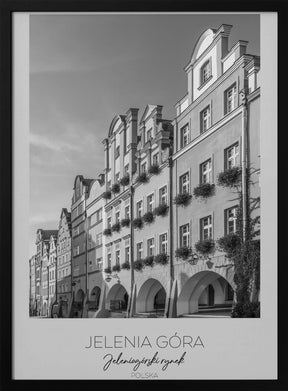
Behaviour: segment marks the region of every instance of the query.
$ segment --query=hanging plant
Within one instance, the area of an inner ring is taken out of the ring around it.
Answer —
[[[175,256],[183,259],[187,259],[191,254],[192,256],[192,249],[190,247],[184,246],[179,248],[175,250]]]
[[[112,271],[116,272],[120,272],[121,269],[119,264],[117,264],[112,267]]]
[[[113,224],[111,228],[113,232],[119,232],[121,228],[121,226],[119,222],[115,223],[114,226]]]
[[[215,191],[215,185],[213,184],[207,183],[203,183],[194,188],[193,194],[195,197],[196,198],[207,198],[213,195]]]
[[[195,243],[195,248],[197,252],[203,255],[208,255],[215,251],[215,243],[213,239],[202,239],[204,240],[199,240],[199,241]]]
[[[120,191],[120,185],[119,183],[115,183],[113,184],[111,189],[113,193],[119,193]]]
[[[112,194],[110,190],[108,190],[103,193],[103,198],[107,200],[110,199],[111,199]]]
[[[138,217],[136,218],[132,221],[133,227],[140,229],[141,229],[143,225],[143,221],[141,217]]]
[[[141,172],[143,173],[140,173],[136,180],[136,182],[143,183],[147,183],[148,181],[148,177],[146,172]]]
[[[155,165],[151,165],[148,170],[149,173],[152,174],[159,174],[160,170],[160,169],[158,164],[153,164]]]
[[[150,211],[146,213],[143,216],[143,220],[144,222],[149,224],[153,222],[154,218],[153,212]]]
[[[157,255],[156,255],[154,259],[154,260],[156,264],[165,265],[168,263],[168,257],[166,253],[162,253]]]
[[[192,195],[188,193],[184,192],[186,193],[181,193],[177,195],[174,199],[174,202],[176,205],[187,206],[192,198]]]
[[[167,213],[169,208],[167,204],[166,203],[162,203],[164,204],[161,204],[157,207],[156,207],[154,211],[155,215],[160,216],[165,216]]]
[[[241,167],[237,166],[239,167],[233,167],[222,172],[218,174],[218,184],[219,186],[232,188],[238,186],[241,179],[241,171],[242,173]]]
[[[104,228],[103,235],[107,236],[111,236],[112,235],[112,231],[111,228],[106,228],[105,230]]]
[[[235,234],[229,234],[220,238],[219,238],[217,242],[220,250],[226,253],[228,257],[232,256],[239,248],[239,247],[241,244],[241,239],[239,235]]]
[[[153,267],[154,263],[154,256],[147,256],[143,261],[144,265],[149,267]]]
[[[120,184],[123,186],[128,186],[130,181],[130,179],[129,174],[127,174],[123,176],[120,180]]]
[[[121,220],[121,223],[122,227],[128,227],[130,224],[130,219],[129,218],[125,218]]]
[[[137,271],[141,271],[143,268],[144,267],[143,260],[139,259],[141,260],[136,260],[133,265],[134,269]]]
[[[130,268],[130,264],[127,260],[126,262],[122,263],[121,268],[124,270],[129,270]]]

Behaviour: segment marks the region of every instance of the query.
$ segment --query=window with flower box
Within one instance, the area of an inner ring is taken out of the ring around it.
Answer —
[[[155,166],[159,165],[159,153],[155,153],[157,154],[154,154],[152,158],[152,162],[153,166]]]
[[[227,208],[224,212],[225,222],[225,235],[237,233],[236,232],[237,226],[236,227],[237,219],[237,207],[233,207],[228,209]]]
[[[136,249],[136,259],[138,260],[142,259],[143,249],[143,244],[144,243],[140,242],[138,244],[137,242]]]
[[[234,144],[226,149],[225,150],[225,169],[231,169],[231,168],[239,166],[240,162],[239,148],[239,144],[238,142]]]
[[[167,233],[166,233],[159,235],[159,253],[167,253],[168,249],[168,237]]]
[[[209,159],[200,165],[200,183],[202,184],[207,183],[211,183],[212,181],[212,163],[211,159]]]
[[[148,196],[147,197],[147,212],[152,212],[154,208],[154,193],[153,193]]]
[[[142,217],[143,213],[143,201],[141,200],[142,201],[138,201],[136,205],[136,209],[137,217]]]
[[[168,198],[167,195],[167,186],[163,186],[163,187],[159,189],[159,204],[167,204],[168,200],[166,199]]]
[[[154,255],[155,243],[155,239],[153,238],[151,238],[147,240],[147,256],[152,256]]]

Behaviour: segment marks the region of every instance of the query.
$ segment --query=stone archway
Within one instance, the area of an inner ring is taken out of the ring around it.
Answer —
[[[83,303],[84,298],[85,294],[84,296],[84,291],[81,289],[79,289],[76,294],[75,298],[75,302],[82,303]]]
[[[177,301],[177,312],[178,316],[196,313],[201,309],[217,307],[228,307],[232,305],[231,291],[233,292],[230,282],[221,275],[213,271],[202,271],[195,274],[186,282],[181,291]]]
[[[136,313],[142,313],[158,311],[163,311],[165,308],[166,295],[166,291],[162,284],[156,279],[151,278],[146,280],[141,287],[137,296],[136,303]]]
[[[107,295],[107,297],[106,302],[109,310],[112,311],[126,311],[127,309],[128,301],[129,297],[127,292],[124,286],[119,283],[117,283],[111,287]]]

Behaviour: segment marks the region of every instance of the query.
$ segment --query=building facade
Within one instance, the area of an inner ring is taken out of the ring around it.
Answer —
[[[30,283],[29,288],[29,296],[30,298],[29,303],[29,312],[30,316],[32,316],[36,315],[36,255],[34,255],[30,258],[29,263],[29,279]]]
[[[48,281],[48,313],[50,317],[52,314],[52,307],[53,305],[56,301],[56,276],[57,264],[56,266],[57,260],[57,235],[51,235],[49,245],[49,256],[47,269]]]
[[[56,266],[55,275],[57,279],[56,290],[56,299],[59,309],[58,316],[65,317],[69,317],[69,314],[72,302],[72,288],[71,259],[71,213],[67,211],[64,207],[61,212],[59,223],[58,235],[57,240],[57,261]]]
[[[251,219],[257,220],[260,215],[260,58],[246,53],[248,42],[241,40],[230,46],[229,37],[232,26],[222,25],[217,29],[208,29],[199,37],[185,70],[187,77],[187,93],[175,104],[176,114],[173,120],[163,119],[161,105],[147,105],[139,121],[137,108],[130,108],[125,115],[116,115],[111,123],[104,141],[104,170],[95,181],[79,175],[75,178],[71,210],[71,225],[72,229],[71,260],[72,302],[69,317],[190,317],[213,313],[222,316],[230,316],[235,297],[234,265],[220,244],[239,234],[245,240]],[[39,300],[38,284],[42,285],[42,302],[45,301],[45,248],[37,238],[35,289],[36,304]],[[58,267],[61,254],[58,235]],[[43,274],[37,275],[40,259]],[[258,220],[255,225],[255,233],[260,229]]]

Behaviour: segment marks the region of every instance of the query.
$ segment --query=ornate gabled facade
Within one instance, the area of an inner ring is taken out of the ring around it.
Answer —
[[[69,317],[69,308],[71,307],[72,297],[72,292],[71,256],[71,213],[67,211],[64,207],[61,212],[59,223],[57,242],[57,259],[55,275],[57,279],[56,290],[56,301],[58,305],[58,315],[65,317]]]

